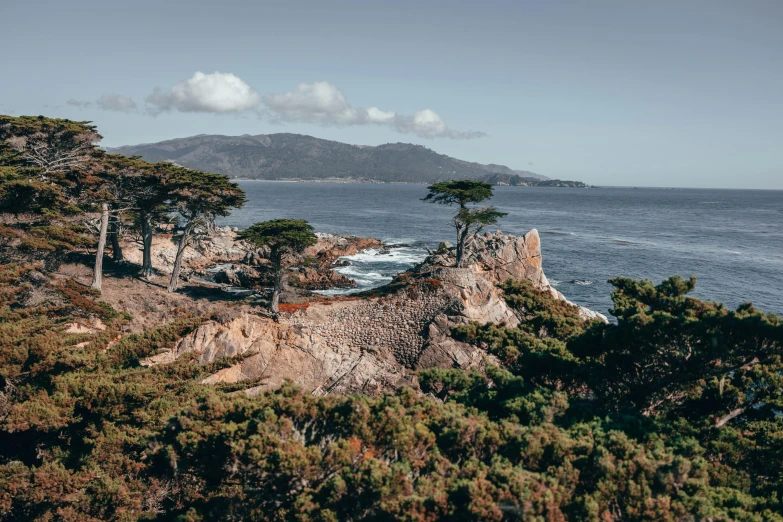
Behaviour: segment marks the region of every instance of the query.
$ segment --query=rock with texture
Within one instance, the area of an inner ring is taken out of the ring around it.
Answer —
[[[482,367],[491,357],[480,348],[456,341],[448,334],[453,327],[473,322],[502,324],[512,327],[519,323],[519,318],[507,305],[497,284],[508,279],[526,279],[560,299],[566,299],[550,286],[542,270],[539,234],[534,230],[520,237],[491,234],[475,238],[470,265],[457,269],[449,252],[436,253],[414,269],[399,275],[390,285],[366,296],[311,302],[297,307],[293,313],[282,314],[277,323],[269,318],[245,313],[229,320],[208,322],[181,340],[172,351],[148,360],[147,364],[163,363],[190,352],[197,352],[199,362],[206,364],[223,357],[246,355],[242,361],[205,378],[204,383],[261,380],[252,392],[278,386],[288,378],[314,394],[341,393],[379,393],[403,386],[418,386],[411,370],[436,367],[469,369]]]

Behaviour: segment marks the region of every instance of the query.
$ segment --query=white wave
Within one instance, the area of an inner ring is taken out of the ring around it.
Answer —
[[[382,253],[379,249],[368,249],[354,255],[341,257],[340,260],[347,260],[351,262],[366,263],[388,263],[413,265],[424,260],[427,255],[426,251],[413,248],[394,248]]]
[[[342,257],[338,259],[350,261],[350,265],[343,267],[334,267],[334,271],[356,282],[356,288],[348,289],[333,289],[317,291],[317,293],[324,295],[346,295],[378,287],[393,280],[393,276],[424,260],[428,254],[425,249],[413,247],[403,247],[382,250],[375,248],[367,249],[354,255]],[[393,240],[388,241],[390,247]]]
[[[551,279],[549,281],[550,286],[556,287],[562,283],[562,281]]]
[[[410,244],[416,242],[416,239],[412,238],[401,238],[396,237],[392,238],[387,238],[383,240],[384,244],[388,246],[392,246],[400,244]]]
[[[574,284],[585,286],[586,286],[594,284],[594,282],[589,280],[572,280],[571,283]]]
[[[363,281],[370,283],[381,281],[390,281],[393,277],[381,273],[372,271],[368,272],[363,272],[359,270],[351,269],[337,269],[335,271],[345,276],[358,282]]]

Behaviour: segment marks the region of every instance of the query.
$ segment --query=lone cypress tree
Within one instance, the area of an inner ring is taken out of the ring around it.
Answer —
[[[269,247],[269,258],[272,262],[274,270],[274,289],[270,309],[274,313],[278,313],[283,269],[282,263],[284,254],[301,252],[307,247],[315,244],[317,239],[313,231],[313,227],[304,220],[274,219],[269,221],[257,223],[239,233],[238,237],[247,241],[258,248]]]
[[[494,206],[480,207],[472,207],[468,205],[480,203],[492,197],[492,187],[489,183],[471,180],[454,180],[443,182],[438,182],[428,187],[429,193],[423,200],[430,202],[448,205],[459,204],[459,208],[453,220],[457,233],[456,265],[462,267],[466,254],[466,249],[470,241],[484,226],[496,223],[498,219],[508,214],[498,211]]]

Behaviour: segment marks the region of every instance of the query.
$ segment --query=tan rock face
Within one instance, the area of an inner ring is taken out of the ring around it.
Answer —
[[[419,267],[398,277],[387,290],[368,297],[311,303],[306,309],[282,315],[278,322],[259,315],[246,314],[223,323],[211,321],[181,340],[172,352],[147,361],[151,364],[166,362],[189,352],[196,352],[200,363],[208,363],[227,356],[246,355],[242,361],[205,379],[205,383],[232,382],[261,378],[262,382],[254,391],[279,386],[288,378],[312,393],[379,393],[404,385],[418,386],[410,370],[435,367],[480,368],[487,359],[487,354],[478,348],[456,341],[448,335],[452,327],[472,322],[517,325],[519,320],[505,302],[497,284],[508,279],[526,279],[564,299],[560,293],[550,287],[541,267],[540,240],[534,229],[523,237],[488,235],[475,239],[473,263],[464,268],[455,268],[447,254],[432,256]]]

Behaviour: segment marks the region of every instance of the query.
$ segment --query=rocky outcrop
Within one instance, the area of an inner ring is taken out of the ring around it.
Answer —
[[[308,290],[323,290],[335,288],[356,288],[357,282],[333,270],[331,265],[323,268],[315,267],[297,267],[293,268],[289,277],[289,283]]]
[[[316,233],[318,240],[316,244],[306,249],[303,254],[304,257],[316,257],[320,264],[332,265],[337,259],[341,257],[354,255],[364,250],[371,248],[383,247],[383,243],[379,240],[372,238],[366,238],[352,235],[344,236],[322,233]]]
[[[510,279],[531,281],[540,289],[551,293],[554,298],[565,301],[578,308],[583,320],[599,320],[607,322],[607,318],[602,314],[570,302],[563,294],[551,286],[543,271],[540,237],[537,230],[534,229],[522,236],[504,235],[499,231],[494,234],[487,233],[474,239],[469,260],[484,277],[496,283],[501,283]],[[446,249],[429,258],[426,263],[437,265],[446,265],[454,263],[453,249]]]
[[[473,259],[466,267],[457,268],[448,249],[430,257],[424,263],[397,277],[390,285],[365,296],[300,304],[277,320],[247,313],[227,321],[210,321],[180,341],[172,351],[148,360],[148,364],[165,362],[195,351],[199,361],[205,364],[227,356],[245,355],[240,362],[205,379],[206,383],[261,380],[255,391],[275,387],[288,378],[312,393],[378,393],[404,385],[417,386],[412,370],[436,367],[469,369],[482,367],[490,358],[482,349],[454,340],[449,334],[453,327],[474,322],[516,326],[520,320],[507,305],[497,284],[508,279],[528,279],[540,288],[562,298],[549,284],[542,270],[539,239],[536,230],[522,236],[487,235],[476,239]]]
[[[373,238],[364,238],[356,236],[342,236],[329,234],[317,233],[318,241],[315,245],[307,248],[297,260],[299,264],[289,279],[290,283],[307,290],[324,290],[334,288],[356,288],[356,282],[332,269],[336,266],[341,266],[345,263],[337,260],[342,257],[354,255],[364,250],[383,246],[382,242]]]
[[[213,276],[213,280],[217,283],[237,287],[250,288],[260,277],[258,273],[254,268],[244,265],[229,265],[218,270]]]

